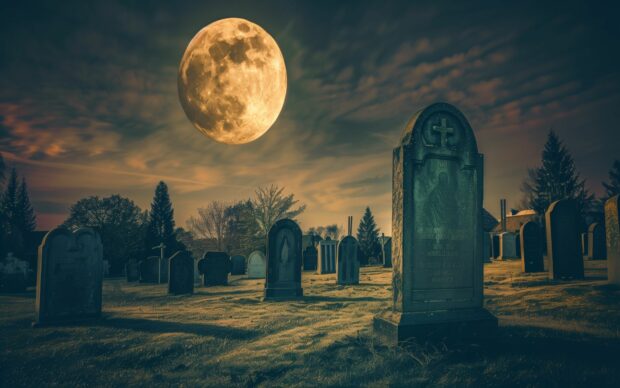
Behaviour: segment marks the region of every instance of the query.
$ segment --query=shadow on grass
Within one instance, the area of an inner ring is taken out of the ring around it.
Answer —
[[[36,298],[36,293],[34,289],[29,289],[23,292],[0,292],[0,296],[12,297],[19,298],[33,299]]]
[[[310,303],[319,302],[385,302],[386,298],[364,297],[335,297],[319,295],[305,295],[302,299],[296,300],[299,302],[306,302]]]
[[[229,291],[214,291],[216,292],[210,290],[211,287],[202,287],[195,289],[194,295],[207,296],[216,296],[233,295],[237,295],[254,294],[259,293],[263,289],[251,290],[235,290],[233,289]]]
[[[222,337],[240,340],[245,340],[253,338],[257,336],[258,332],[250,330],[207,324],[199,323],[184,323],[134,318],[108,318],[92,322],[87,326],[96,326],[120,329],[125,329],[153,333],[184,333],[205,336]]]

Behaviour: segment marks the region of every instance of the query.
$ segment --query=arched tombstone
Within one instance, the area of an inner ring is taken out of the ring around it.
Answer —
[[[232,266],[231,271],[231,275],[241,275],[245,274],[246,270],[246,260],[244,256],[240,255],[235,255],[231,257],[231,264]]]
[[[391,310],[376,316],[374,320],[375,333],[393,343],[400,343],[412,337],[424,338],[433,335],[455,334],[461,336],[485,334],[497,327],[497,319],[483,308],[482,215],[483,181],[483,157],[478,151],[473,131],[463,114],[450,104],[435,103],[420,111],[408,122],[399,145],[393,152],[392,215],[392,257],[393,267],[392,282],[393,302]]]
[[[603,225],[598,223],[594,223],[589,226],[588,231],[588,258],[592,260],[603,260],[607,258],[606,245],[605,231]]]
[[[203,285],[205,286],[228,285],[228,275],[231,270],[231,262],[228,255],[224,252],[219,252],[209,251],[204,254],[203,258],[198,263],[198,269],[203,278]]]
[[[274,224],[270,229],[268,234],[267,255],[267,269],[264,296],[266,300],[272,299],[295,298],[303,296],[303,290],[301,286],[301,278],[302,258],[301,243],[302,235],[301,230],[297,224],[293,220],[287,219],[281,219]]]
[[[96,232],[88,228],[82,228],[72,232],[64,228],[57,228],[46,234],[39,248],[36,297],[36,316],[35,325],[40,325],[58,322],[70,322],[81,319],[99,317],[101,313],[103,265],[101,240]]]
[[[317,274],[327,274],[336,272],[337,241],[333,240],[324,240],[319,242],[318,249],[318,259]]]
[[[619,215],[620,203],[620,195],[616,195],[605,202],[605,221],[606,241],[607,255],[608,281],[613,284],[620,285],[620,219]]]
[[[355,284],[359,284],[359,279],[360,263],[358,257],[358,253],[359,245],[356,239],[352,236],[346,236],[338,242],[337,253],[337,284],[342,285]]]
[[[248,257],[247,276],[248,278],[257,279],[264,279],[266,275],[266,259],[264,253],[260,251],[253,251]]]
[[[580,221],[575,200],[571,199],[564,199],[552,203],[545,214],[546,226],[547,253],[549,260],[549,274],[552,279],[582,279],[584,276],[584,267],[581,249],[579,229]]]
[[[521,258],[522,262],[522,271],[526,273],[537,272],[543,272],[544,268],[542,240],[542,231],[538,224],[534,221],[529,221],[521,226],[520,233]]]
[[[177,295],[180,294],[193,294],[194,288],[194,261],[187,251],[178,251],[168,259],[169,265],[168,293]]]

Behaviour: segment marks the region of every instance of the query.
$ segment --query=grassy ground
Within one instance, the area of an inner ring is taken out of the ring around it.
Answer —
[[[291,302],[261,302],[263,282],[234,276],[229,286],[197,288],[194,296],[167,296],[165,285],[141,285],[114,278],[104,282],[104,319],[86,324],[32,329],[30,325],[34,314],[34,292],[17,295],[0,295],[0,386],[215,386],[407,386],[620,386],[620,288],[605,285],[605,262],[586,262],[586,280],[566,282],[549,281],[545,274],[521,274],[518,261],[485,264],[485,300],[487,308],[499,318],[500,328],[493,338],[474,342],[449,342],[418,344],[405,349],[384,346],[373,337],[371,327],[372,316],[389,305],[391,271],[380,268],[363,268],[358,286],[343,287],[335,285],[335,275],[303,274],[305,299]]]

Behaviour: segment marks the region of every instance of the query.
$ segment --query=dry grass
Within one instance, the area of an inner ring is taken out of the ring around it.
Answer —
[[[588,278],[583,281],[549,282],[544,274],[520,274],[518,261],[489,263],[485,268],[487,308],[500,318],[500,328],[493,338],[472,343],[454,341],[435,343],[413,343],[406,348],[388,347],[376,341],[371,332],[372,316],[387,306],[391,296],[389,271],[381,268],[363,268],[359,286],[342,287],[335,285],[335,275],[304,274],[304,300],[283,302],[262,302],[262,281],[233,277],[230,286],[199,288],[194,296],[167,296],[165,286],[129,284],[120,279],[106,280],[104,284],[104,319],[79,325],[31,329],[34,310],[34,292],[18,295],[0,295],[0,386],[221,386],[446,386],[620,386],[620,289],[604,285],[605,262],[586,262]]]

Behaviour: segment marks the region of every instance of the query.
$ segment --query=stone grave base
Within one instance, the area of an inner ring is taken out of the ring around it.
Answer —
[[[373,330],[376,335],[389,344],[395,345],[402,344],[415,337],[420,341],[434,338],[455,337],[461,338],[485,336],[494,332],[498,325],[498,319],[482,307],[476,309],[463,309],[418,313],[398,313],[389,311],[376,315],[373,320]]]
[[[275,300],[290,299],[294,299],[303,297],[303,288],[265,288],[264,292],[264,296],[263,300]]]
[[[87,324],[90,322],[98,321],[104,317],[100,311],[99,313],[87,314],[76,316],[66,316],[54,318],[50,318],[43,320],[36,320],[31,323],[32,328],[37,328],[55,326],[61,326],[82,325]]]

